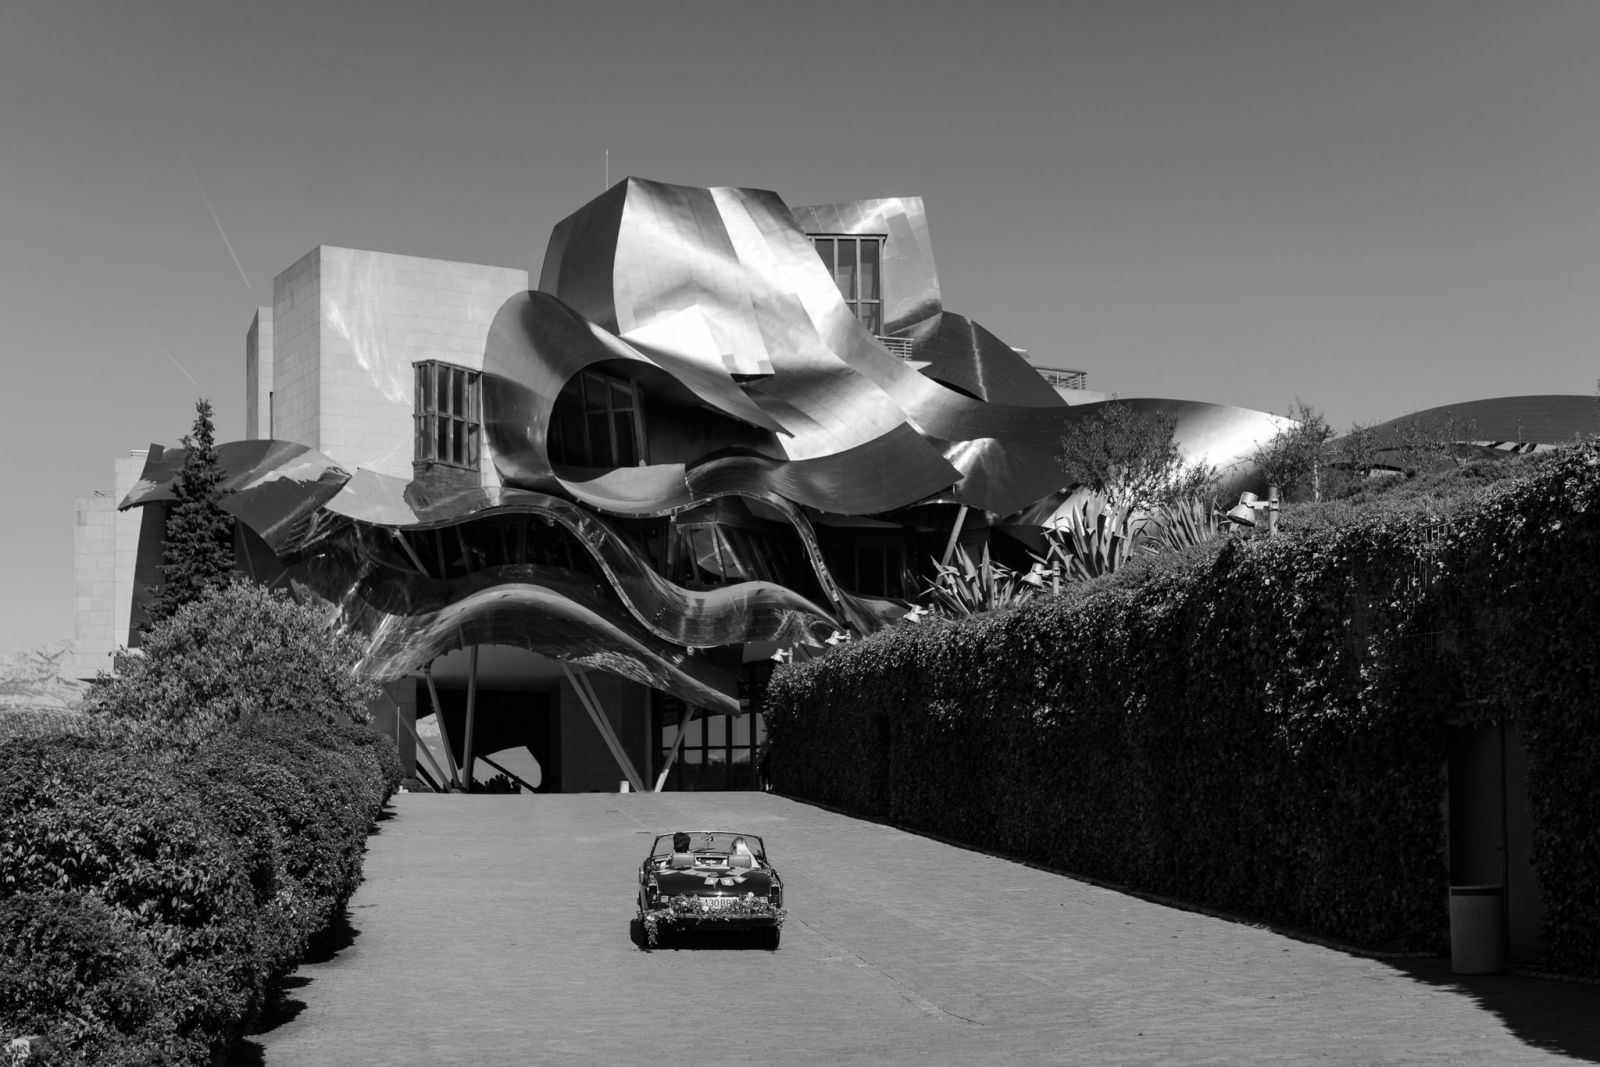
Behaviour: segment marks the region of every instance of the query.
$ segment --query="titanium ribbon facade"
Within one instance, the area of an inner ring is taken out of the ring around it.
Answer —
[[[1070,406],[1024,357],[977,323],[944,309],[922,200],[904,197],[791,209],[772,191],[677,186],[627,178],[554,227],[536,289],[511,292],[481,330],[482,353],[430,353],[416,361],[411,477],[380,464],[346,466],[308,444],[274,440],[239,441],[220,448],[247,566],[326,600],[368,640],[365,669],[381,681],[404,678],[454,650],[501,644],[606,672],[713,711],[737,713],[741,681],[775,649],[868,632],[900,620],[923,590],[930,561],[958,536],[969,542],[1046,521],[1064,488],[1057,455],[1061,433],[1095,405]],[[1176,413],[1180,443],[1241,481],[1250,473],[1237,463],[1282,421],[1242,409],[1180,401],[1132,401]],[[142,478],[123,508],[166,500],[183,453],[152,446]],[[389,381],[372,403],[402,420]],[[381,263],[363,275],[383,282]]]

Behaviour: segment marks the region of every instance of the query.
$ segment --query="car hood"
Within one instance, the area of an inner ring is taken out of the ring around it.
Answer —
[[[662,895],[672,897],[683,895],[693,896],[744,895],[750,892],[763,897],[770,894],[772,879],[770,872],[758,869],[734,870],[711,869],[661,870],[655,877]]]

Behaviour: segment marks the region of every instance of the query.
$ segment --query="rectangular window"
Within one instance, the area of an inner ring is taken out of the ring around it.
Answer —
[[[875,335],[882,332],[883,322],[881,274],[882,252],[885,235],[809,235],[820,257],[830,272],[843,298],[860,321]]]
[[[421,361],[414,364],[414,457],[419,462],[431,462],[472,469],[478,467],[481,432],[481,373],[462,367],[437,361]]]
[[[760,745],[765,739],[764,716],[757,707],[741,699],[742,709],[736,716],[698,710],[687,730],[667,782],[667,788],[673,790],[743,790],[760,788],[754,773]],[[680,699],[655,690],[652,695],[652,720],[656,743],[655,769],[659,770],[671,756],[678,727],[690,710]]]
[[[603,467],[637,466],[645,462],[644,433],[641,397],[636,383],[611,377],[596,371],[585,370],[571,380],[564,388],[555,406],[546,447],[553,462],[576,466]]]

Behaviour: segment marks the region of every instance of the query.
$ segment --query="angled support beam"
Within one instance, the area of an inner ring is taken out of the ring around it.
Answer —
[[[497,763],[491,757],[485,756],[479,758],[500,773],[524,787],[530,792],[536,792],[537,788],[520,776],[509,769]]]
[[[439,766],[431,751],[421,739],[412,724],[401,717],[399,722],[411,736],[416,746],[416,751],[425,761],[436,779],[442,783],[448,783],[449,778]]]
[[[624,773],[633,789],[641,793],[646,791],[642,778],[632,764],[605,715],[598,699],[586,677],[572,670],[564,660],[557,660],[577,695],[611,752],[619,767]]]
[[[455,762],[446,724],[442,712],[442,705],[439,699],[431,671],[431,662],[424,672],[443,746],[444,756],[450,772],[447,780],[453,787],[460,788],[460,778]]]
[[[399,545],[404,553],[420,573],[425,577],[431,577],[431,575],[407,540],[397,529],[390,527],[388,531],[392,537]]]
[[[662,792],[667,778],[679,755],[683,741],[689,726],[698,708],[696,705],[688,705],[683,719],[680,723],[671,751],[662,770],[657,778],[655,783],[654,792]]]
[[[469,792],[474,781],[473,775],[476,710],[476,699],[478,680],[479,646],[474,644],[470,650],[465,734],[463,756],[463,778]]]
[[[961,505],[941,559],[941,564],[945,565],[949,563],[957,544],[969,510],[968,505]]]

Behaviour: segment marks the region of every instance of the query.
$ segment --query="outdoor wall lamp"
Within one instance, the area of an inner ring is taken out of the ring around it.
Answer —
[[[1226,518],[1235,524],[1254,528],[1257,524],[1256,511],[1267,510],[1267,525],[1266,532],[1270,535],[1276,532],[1280,505],[1280,488],[1273,484],[1268,490],[1268,498],[1264,501],[1251,492],[1242,492],[1237,505],[1226,513]]]

